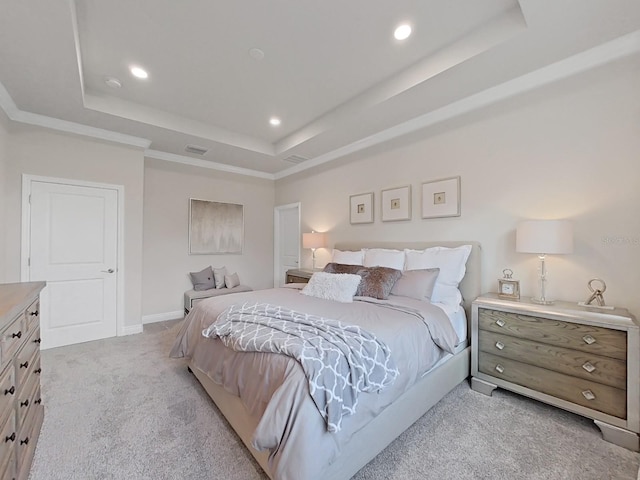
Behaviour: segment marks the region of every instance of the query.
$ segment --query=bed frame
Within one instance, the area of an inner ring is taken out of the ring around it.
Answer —
[[[344,480],[349,479],[453,389],[470,375],[470,346],[466,347],[432,370],[368,424],[352,436],[351,440],[344,445],[339,456],[326,470],[323,479],[332,480]],[[252,435],[257,426],[257,421],[250,417],[238,397],[227,392],[191,363],[190,369],[202,385],[251,453],[269,477],[273,478],[268,462],[268,452],[260,452],[254,449],[251,444]],[[466,275],[460,285],[464,305],[469,325],[471,317],[471,303],[481,293],[480,280],[480,246],[478,242],[449,242],[385,242],[339,243],[334,247],[341,250],[358,250],[362,248],[421,249],[437,246],[454,247],[462,245],[473,245],[472,251],[467,263]]]

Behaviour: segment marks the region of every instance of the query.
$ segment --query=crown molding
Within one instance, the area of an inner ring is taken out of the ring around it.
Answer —
[[[231,173],[259,178],[271,180],[275,180],[274,174],[215,162],[206,160],[199,159],[150,149],[144,151],[145,157],[172,162],[204,168]]]
[[[385,142],[490,105],[495,103],[609,63],[630,55],[640,52],[640,29],[631,33],[516,78],[485,90],[410,120],[374,134],[274,174],[276,180],[292,175]]]

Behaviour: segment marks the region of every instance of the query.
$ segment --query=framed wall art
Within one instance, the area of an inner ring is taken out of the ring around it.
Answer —
[[[461,215],[460,198],[460,176],[458,176],[427,182],[422,184],[422,219],[430,218],[453,217]]]
[[[243,205],[202,200],[191,198],[190,202],[189,215],[189,255],[208,254],[241,254],[243,247],[244,222],[243,213]]]
[[[410,220],[411,216],[411,189],[410,184],[406,186],[381,191],[382,202],[381,217],[382,221],[389,221]]]
[[[362,193],[364,194],[350,195],[350,224],[373,223],[374,219],[374,201],[373,203],[374,193]]]

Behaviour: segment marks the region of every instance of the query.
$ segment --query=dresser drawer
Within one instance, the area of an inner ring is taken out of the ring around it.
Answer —
[[[501,379],[586,407],[623,419],[627,416],[626,394],[624,390],[619,389],[587,380],[570,376],[484,352],[480,352],[478,361],[480,372]]]
[[[0,479],[5,480],[11,480],[16,478],[15,469],[15,459],[13,455],[9,455],[4,461],[0,461]]]
[[[15,358],[16,380],[16,384],[21,385],[25,383],[27,376],[37,368],[40,367],[34,367],[34,363],[39,356],[39,342],[35,341],[40,339],[39,327],[32,331],[31,335],[25,345]]]
[[[39,433],[42,425],[44,414],[44,407],[41,405],[36,405],[31,411],[28,417],[19,431],[16,448],[17,470],[21,478],[27,479],[29,475],[29,468],[34,455]]]
[[[627,360],[627,346],[626,332],[622,331],[526,315],[480,308],[478,315],[479,329],[537,341],[543,343],[595,354],[622,360]]]
[[[23,343],[26,336],[26,324],[24,314],[21,314],[5,329],[0,334],[0,368],[8,363],[13,357]]]
[[[25,386],[20,391],[18,394],[16,409],[17,407],[17,428],[19,428],[23,425],[25,420],[36,406],[41,405],[39,379],[33,376]]]
[[[623,390],[627,389],[627,369],[624,361],[556,346],[487,331],[479,330],[478,335],[478,346],[481,351],[551,370],[618,388]]]
[[[14,461],[12,453],[13,453],[13,446],[17,441],[17,432],[15,424],[15,415],[9,415],[0,426],[0,467],[4,467],[10,460]],[[0,479],[10,478],[12,477],[6,477],[0,476]]]
[[[2,417],[1,413],[12,407],[15,397],[16,391],[15,374],[15,370],[11,364],[0,374],[0,417]]]
[[[34,329],[40,326],[40,305],[39,300],[36,300],[27,308],[24,314],[25,320],[26,329],[30,332]]]

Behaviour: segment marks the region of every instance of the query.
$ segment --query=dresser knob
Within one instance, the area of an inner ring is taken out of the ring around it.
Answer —
[[[41,338],[38,338],[32,341],[35,343],[40,344],[41,342]]]
[[[20,331],[16,332],[18,333],[14,333],[10,336],[13,338],[21,338],[22,334],[22,332]]]
[[[37,368],[39,369],[34,370],[35,375],[36,374],[40,374],[42,370],[41,368]]]
[[[497,319],[495,323],[500,327],[503,327],[505,325],[505,321],[501,319]]]
[[[39,311],[37,310],[34,311],[29,313],[30,316],[37,316],[39,315]]]
[[[505,346],[502,342],[498,341],[497,343],[496,341],[495,347],[500,350],[503,350]]]
[[[15,440],[16,436],[15,432],[10,435],[11,436],[6,436],[5,439],[5,443],[8,443],[9,441],[13,442]]]
[[[26,439],[20,441],[20,445],[27,445],[29,442],[29,437],[24,438]]]
[[[24,402],[20,402],[20,406],[23,407],[27,407],[29,404],[29,399],[25,400]]]
[[[590,373],[591,373],[596,370],[596,367],[594,365],[587,361],[582,366],[583,369]]]
[[[40,397],[39,399],[35,400],[34,403],[35,404],[41,404],[42,401]]]
[[[20,368],[28,368],[29,362],[27,361],[25,362],[20,364]]]
[[[504,368],[501,364],[497,364],[495,368],[495,370],[499,372],[499,373],[503,373],[504,372]]]
[[[596,339],[592,336],[587,334],[588,335],[586,335],[582,337],[584,342],[588,345],[590,345],[594,343],[596,343]]]
[[[13,386],[8,389],[5,389],[4,394],[5,395],[9,395],[7,394],[13,395],[15,392],[15,386]]]
[[[590,401],[595,399],[596,397],[594,393],[590,390],[584,390],[586,391],[582,391],[582,396],[583,394],[584,398]]]

